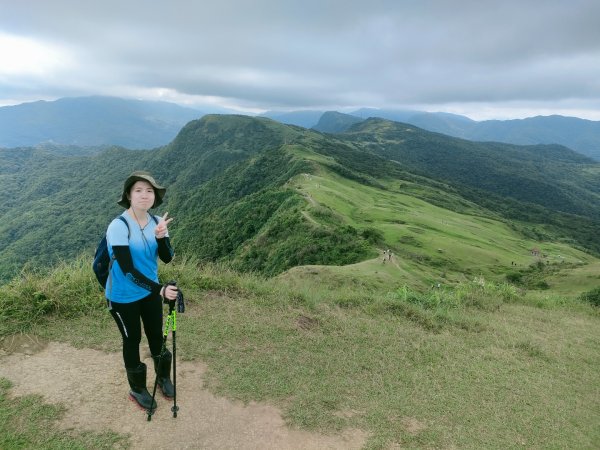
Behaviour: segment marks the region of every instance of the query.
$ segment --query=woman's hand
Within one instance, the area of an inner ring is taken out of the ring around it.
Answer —
[[[174,219],[172,218],[167,219],[168,215],[167,211],[162,218],[160,220],[155,229],[155,235],[156,239],[160,239],[164,238],[167,234],[168,230],[167,227],[169,223]]]
[[[170,301],[173,301],[177,299],[177,295],[178,291],[177,287],[172,285],[165,285],[161,290],[161,296],[166,299]]]

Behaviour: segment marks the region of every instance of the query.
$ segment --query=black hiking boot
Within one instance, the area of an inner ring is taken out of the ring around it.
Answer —
[[[168,398],[173,398],[175,394],[174,391],[174,387],[170,378],[170,374],[172,359],[172,355],[169,350],[165,350],[161,357],[159,356],[152,356],[154,363],[155,371],[157,375],[158,381],[158,385],[161,389],[164,396]],[[160,367],[159,364],[159,359],[160,361]]]
[[[148,391],[146,385],[147,366],[143,363],[141,361],[137,368],[134,369],[126,368],[128,380],[131,388],[129,394],[132,399],[141,407],[147,410],[151,408],[156,410],[157,404],[155,400],[154,403],[152,397]]]

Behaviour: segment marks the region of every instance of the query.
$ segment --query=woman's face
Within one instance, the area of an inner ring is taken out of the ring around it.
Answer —
[[[132,186],[129,192],[129,199],[132,207],[136,209],[141,209],[146,210],[150,209],[153,205],[155,200],[155,193],[153,188],[151,184],[145,181],[136,181]]]

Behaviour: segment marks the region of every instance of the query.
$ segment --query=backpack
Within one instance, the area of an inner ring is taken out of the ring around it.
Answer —
[[[109,254],[106,234],[104,234],[96,249],[92,266],[93,271],[103,290],[105,288],[111,268],[115,258],[111,258]],[[117,217],[124,222],[128,230],[128,240],[129,238],[129,226],[127,221],[122,215]]]
[[[109,254],[106,234],[104,234],[97,247],[94,256],[92,267],[94,273],[102,289],[105,288],[113,263],[115,259],[113,255],[112,259]],[[130,238],[128,221],[122,216],[118,216],[117,218],[123,221],[127,227],[128,231],[128,239]],[[155,215],[150,215],[156,224],[158,224],[158,220]]]

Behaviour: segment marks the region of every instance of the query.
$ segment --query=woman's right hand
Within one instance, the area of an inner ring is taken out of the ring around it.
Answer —
[[[171,301],[173,301],[177,299],[177,295],[178,291],[177,287],[172,285],[165,285],[161,291],[161,294],[164,299]]]

